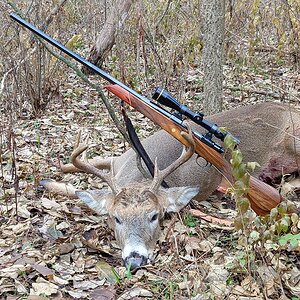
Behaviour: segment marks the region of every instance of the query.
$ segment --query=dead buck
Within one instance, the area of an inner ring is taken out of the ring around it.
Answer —
[[[129,150],[119,157],[105,159],[95,158],[87,161],[82,161],[77,157],[88,147],[80,146],[75,149],[71,157],[72,164],[62,165],[62,171],[67,172],[82,171],[96,175],[108,183],[109,189],[82,191],[78,191],[72,186],[47,180],[41,182],[48,190],[61,194],[78,197],[91,208],[100,214],[108,214],[118,242],[122,250],[122,257],[126,265],[130,264],[132,268],[153,262],[155,248],[160,232],[160,226],[159,222],[163,219],[165,212],[177,212],[190,202],[192,198],[200,201],[205,199],[215,191],[223,178],[213,167],[204,163],[201,165],[196,154],[193,155],[193,140],[190,135],[184,134],[191,146],[181,155],[182,145],[170,135],[163,131],[159,131],[142,142],[151,158],[157,160],[154,180],[144,180],[136,165],[135,151]],[[240,147],[244,157],[244,161],[257,161],[261,166],[253,175],[269,183],[273,183],[284,174],[298,172],[300,148],[299,138],[300,132],[300,113],[280,104],[262,103],[216,114],[206,119],[227,128],[234,135],[240,138],[241,142]],[[170,188],[166,189],[161,187],[161,183],[165,178]],[[202,128],[195,126],[196,131],[203,132]],[[102,172],[106,168],[110,173]]]
[[[100,190],[80,191],[76,190],[73,186],[46,180],[41,181],[40,184],[53,191],[73,197],[78,197],[91,208],[100,214],[108,214],[109,218],[110,224],[114,230],[116,238],[122,250],[122,255],[125,265],[135,268],[152,262],[154,257],[154,250],[160,234],[160,222],[166,212],[177,212],[189,202],[199,191],[199,187],[175,187],[164,190],[160,188],[161,184],[166,177],[183,164],[194,154],[195,145],[191,130],[189,127],[189,133],[182,132],[183,137],[187,140],[190,146],[183,149],[182,154],[173,162],[163,170],[159,170],[155,160],[155,172],[153,180],[129,183],[125,186],[120,186],[117,181],[118,175],[114,176],[114,158],[104,162],[104,169],[110,167],[109,173],[96,167],[87,161],[81,160],[78,158],[88,147],[84,145],[77,145],[71,156],[72,167],[74,167],[81,171],[97,176],[107,183],[110,189]]]

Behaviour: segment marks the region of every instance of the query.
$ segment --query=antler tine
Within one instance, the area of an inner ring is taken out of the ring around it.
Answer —
[[[192,155],[194,154],[195,150],[195,142],[193,137],[192,130],[189,124],[185,124],[187,125],[188,132],[186,132],[182,131],[181,134],[188,143],[190,145],[186,147],[184,145],[183,151],[180,157],[170,165],[166,168],[163,170],[159,170],[157,163],[157,159],[155,159],[154,177],[150,188],[151,191],[157,191],[161,184],[164,179],[184,163],[189,160]]]
[[[92,174],[100,178],[108,184],[114,194],[116,194],[119,192],[114,175],[113,165],[113,161],[111,164],[111,169],[108,173],[101,170],[90,164],[87,160],[85,161],[80,160],[78,156],[84,152],[88,147],[88,146],[81,144],[79,144],[73,151],[70,158],[73,165],[79,169],[87,173]]]

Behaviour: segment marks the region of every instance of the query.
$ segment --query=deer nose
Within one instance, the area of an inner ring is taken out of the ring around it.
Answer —
[[[135,252],[131,252],[129,256],[124,259],[125,266],[128,268],[129,266],[131,270],[147,264],[148,263],[148,259],[146,257]]]

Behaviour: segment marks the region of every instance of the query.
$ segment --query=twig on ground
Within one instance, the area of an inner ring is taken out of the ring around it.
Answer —
[[[190,209],[189,212],[194,216],[202,219],[208,222],[219,225],[223,225],[228,227],[231,229],[230,227],[234,226],[234,222],[230,220],[215,218],[217,217],[210,216],[207,214],[197,209]]]
[[[224,86],[224,89],[228,89],[232,91],[239,91],[244,92],[250,94],[257,94],[266,96],[271,97],[275,99],[283,99],[284,97],[284,95],[277,94],[273,92],[264,91],[248,88],[237,87],[231,86]]]

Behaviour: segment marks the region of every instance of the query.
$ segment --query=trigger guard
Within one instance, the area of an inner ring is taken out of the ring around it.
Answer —
[[[204,168],[207,167],[209,167],[213,165],[198,154],[196,160],[197,165]],[[201,158],[207,163],[203,166],[200,162],[199,164],[199,158]]]

